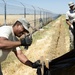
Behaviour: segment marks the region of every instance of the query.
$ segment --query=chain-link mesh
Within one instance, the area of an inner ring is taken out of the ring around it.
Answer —
[[[2,24],[9,25],[13,25],[16,21],[18,19],[23,17],[27,19],[29,22],[31,26],[30,31],[32,31],[32,32],[39,29],[40,28],[41,28],[45,25],[51,21],[52,21],[53,17],[52,15],[54,15],[49,11],[38,7],[32,6],[34,5],[30,5],[23,3],[19,2],[15,4],[11,3],[13,4],[8,3],[3,0],[2,1],[1,3],[0,1],[0,11],[1,9],[0,14],[0,25],[4,25]]]

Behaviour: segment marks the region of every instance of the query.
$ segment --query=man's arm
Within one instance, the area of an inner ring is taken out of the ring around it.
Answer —
[[[71,22],[67,19],[66,18],[66,22],[73,30],[73,26]]]
[[[27,46],[27,47],[31,45],[32,43],[32,37],[30,36],[31,37],[27,36],[17,41],[11,41],[4,37],[0,37],[0,49],[4,49],[5,50],[14,48],[18,46]]]
[[[70,27],[72,25],[70,21],[67,19],[66,18],[66,22]]]
[[[36,68],[41,67],[41,65],[39,61],[33,62],[32,62],[23,54],[21,50],[15,50],[17,51],[13,51],[19,60],[24,64],[28,66],[36,69]]]
[[[21,42],[19,41],[11,41],[3,37],[0,37],[0,49],[5,49],[3,50],[10,49],[11,49],[21,45]]]
[[[23,53],[21,50],[18,50],[14,51],[15,54],[18,59],[24,64],[28,66],[32,67],[33,63],[29,60],[28,59]]]

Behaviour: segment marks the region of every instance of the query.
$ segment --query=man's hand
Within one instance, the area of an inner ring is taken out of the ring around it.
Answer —
[[[22,38],[21,41],[21,46],[30,46],[32,43],[32,36],[31,35],[27,35],[27,36],[24,37],[26,38]]]
[[[42,63],[41,65],[40,60],[38,60],[32,64],[32,68],[36,68],[37,70],[37,68],[42,66]]]
[[[74,29],[73,25],[69,26],[73,29]]]

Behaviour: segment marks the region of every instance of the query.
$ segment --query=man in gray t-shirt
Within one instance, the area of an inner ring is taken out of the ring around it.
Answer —
[[[69,9],[66,13],[66,22],[69,26],[70,38],[71,43],[70,47],[73,48],[74,48],[74,38],[75,26],[75,6],[74,2],[70,2],[68,3],[70,10]]]
[[[1,26],[0,29],[0,75],[2,75],[1,66],[1,64],[6,58],[11,51],[13,51],[18,59],[24,64],[33,68],[37,68],[38,66],[42,66],[41,65],[35,62],[34,63],[29,60],[23,53],[20,47],[18,46],[23,46],[27,48],[28,47],[32,44],[32,37],[28,35],[24,37],[19,40],[17,37],[21,37],[23,35],[29,34],[29,29],[30,25],[28,21],[24,18],[20,18],[22,19],[19,19],[15,22],[13,26]]]

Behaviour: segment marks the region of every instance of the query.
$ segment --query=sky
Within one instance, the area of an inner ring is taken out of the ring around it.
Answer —
[[[75,2],[75,0],[4,0],[7,1],[9,3],[16,4],[14,3],[18,4],[20,2],[24,4],[28,4],[31,5],[45,9],[57,14],[65,14],[69,9],[68,3],[71,2]],[[0,0],[1,1],[3,0]]]

